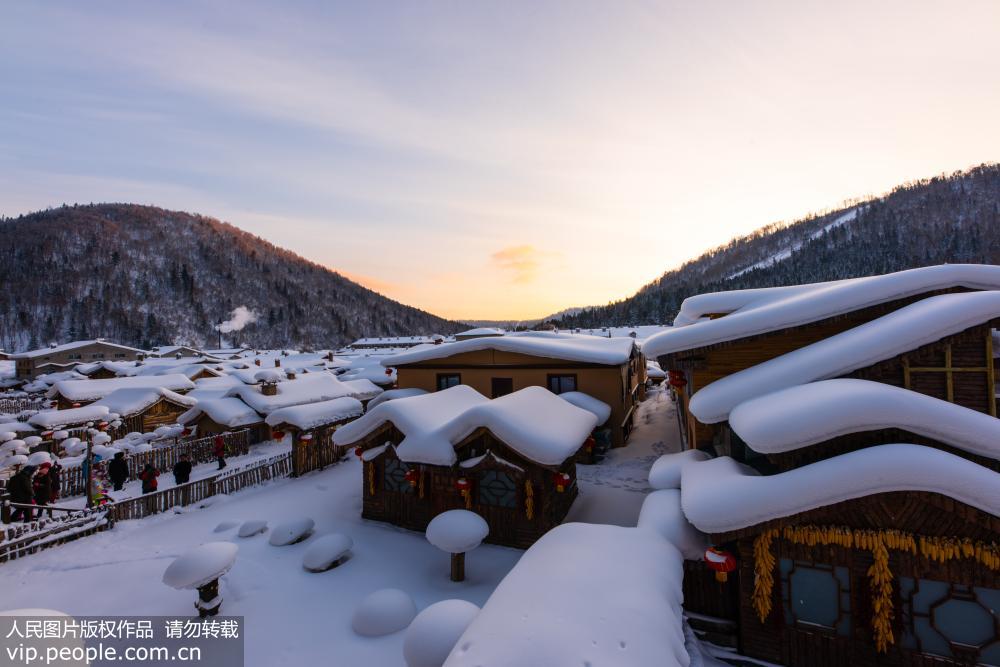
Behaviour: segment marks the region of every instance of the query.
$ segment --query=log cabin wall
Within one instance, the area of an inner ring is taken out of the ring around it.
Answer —
[[[481,429],[458,446],[460,458],[464,460],[490,452],[514,467],[487,460],[472,470],[457,466],[437,466],[405,463],[399,460],[391,447],[363,464],[363,494],[362,517],[422,532],[433,517],[452,509],[469,509],[484,517],[491,529],[485,542],[526,549],[545,533],[562,522],[578,492],[574,465],[571,460],[557,470],[571,475],[570,485],[559,493],[552,480],[556,470],[541,466],[523,458],[489,433]],[[401,443],[401,434],[393,427],[369,436],[365,448],[386,442]],[[455,487],[459,477],[470,481],[469,502]],[[418,481],[414,486],[405,480],[405,474],[410,469],[418,470]]]
[[[664,370],[685,370],[688,382],[680,394],[684,407],[696,391],[719,379],[856,327],[923,299],[940,294],[969,291],[963,287],[930,292],[873,306],[800,326],[682,351],[661,356],[658,360]],[[685,410],[684,436],[690,447],[712,450],[719,442],[720,432],[718,426],[703,424]]]
[[[995,544],[1000,537],[1000,519],[936,493],[892,492],[852,500],[713,537],[714,543],[732,545],[738,560],[739,616],[740,649],[744,655],[793,667],[841,667],[857,665],[900,665],[924,667],[965,664],[996,664],[1000,656],[1000,618],[997,613],[1000,596],[1000,572],[971,557],[957,556],[938,561],[900,547],[887,549],[892,588],[891,626],[894,637],[885,653],[877,652],[872,621],[874,606],[870,570],[874,562],[873,551],[855,546],[847,547],[785,538],[783,527],[823,527],[835,526],[857,531],[900,530],[918,537],[969,540],[974,543]],[[752,599],[757,579],[755,549],[758,538],[770,529],[779,529],[768,548],[774,559],[769,613],[762,622]],[[804,583],[807,591],[828,587],[832,604],[822,607],[830,620],[825,625],[797,618],[807,612],[808,594],[793,592]],[[978,631],[982,635],[973,646],[969,638]],[[703,580],[692,578],[691,585]]]

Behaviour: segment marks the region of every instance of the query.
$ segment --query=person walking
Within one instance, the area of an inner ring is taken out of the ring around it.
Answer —
[[[225,459],[225,438],[221,435],[217,435],[214,440],[214,448],[213,452],[217,459],[218,463],[218,469],[220,470],[227,466]]]
[[[48,472],[51,468],[51,463],[45,462],[40,465],[37,470],[33,480],[33,495],[35,504],[41,507],[48,506],[51,494],[51,479]],[[38,516],[40,519],[45,510],[39,508]],[[48,509],[49,516],[52,517],[52,510]]]
[[[172,471],[175,479],[175,484],[179,485],[187,483],[190,479],[192,469],[192,465],[187,454],[181,454],[179,459],[175,464]]]
[[[25,466],[10,478],[7,487],[11,502],[23,505],[31,505],[33,501],[33,489],[32,480],[35,470],[34,466]],[[33,519],[33,509],[23,507],[15,507],[10,518],[14,522],[21,520],[27,523]]]
[[[56,461],[52,466],[49,472],[51,492],[50,495],[50,504],[54,504],[59,500],[61,492],[61,482],[62,466]]]
[[[139,478],[142,483],[142,494],[149,494],[155,492],[157,489],[158,484],[157,479],[159,472],[152,464],[146,464],[144,470],[140,473]]]
[[[117,452],[111,462],[108,464],[107,473],[113,485],[113,488],[116,492],[122,490],[123,485],[129,476],[129,469],[128,464],[125,458],[124,452]]]

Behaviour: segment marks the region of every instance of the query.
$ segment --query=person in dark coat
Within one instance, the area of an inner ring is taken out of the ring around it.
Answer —
[[[187,454],[181,454],[179,459],[175,464],[172,471],[175,479],[175,484],[179,485],[187,483],[190,479],[190,475],[192,470],[192,465]]]
[[[46,506],[50,503],[51,489],[51,479],[49,473],[52,464],[46,462],[39,466],[33,479],[33,495],[35,504],[41,506]],[[44,511],[39,510],[39,518]],[[52,511],[48,510],[50,517],[52,516]]]
[[[33,503],[33,487],[32,480],[35,470],[34,466],[25,466],[8,480],[7,488],[11,502],[20,504],[29,505]],[[12,521],[22,520],[29,523],[33,517],[33,509],[17,507],[13,511],[11,517]]]
[[[117,452],[112,460],[108,465],[107,472],[108,476],[112,482],[114,491],[118,491],[122,489],[124,482],[129,478],[129,468],[123,452]]]
[[[157,479],[159,472],[152,464],[146,464],[144,470],[140,473],[139,478],[142,482],[142,493],[147,494],[155,492],[157,489],[158,484]]]
[[[53,504],[59,500],[61,491],[61,480],[62,466],[57,462],[52,465],[52,466],[49,472],[51,491],[50,498],[50,504]]]
[[[225,438],[221,435],[217,435],[214,440],[214,448],[213,452],[218,461],[218,469],[220,470],[227,466],[225,459]]]

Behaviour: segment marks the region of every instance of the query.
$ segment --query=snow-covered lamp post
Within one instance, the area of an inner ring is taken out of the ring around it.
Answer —
[[[451,580],[456,582],[465,581],[465,553],[479,546],[489,533],[489,527],[486,521],[476,513],[466,510],[457,509],[444,512],[433,518],[426,528],[426,537],[431,544],[442,550],[451,554]]]
[[[199,599],[194,603],[200,617],[213,616],[218,614],[223,600],[219,594],[219,578],[228,572],[234,564],[238,550],[237,545],[227,542],[210,542],[197,547],[174,560],[164,573],[162,580],[164,584],[179,590],[197,590]]]

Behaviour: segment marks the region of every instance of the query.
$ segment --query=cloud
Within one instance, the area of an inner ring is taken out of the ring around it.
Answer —
[[[514,283],[531,283],[536,278],[543,259],[547,256],[553,254],[541,251],[530,245],[507,246],[491,255],[494,265],[503,270],[512,272]]]

